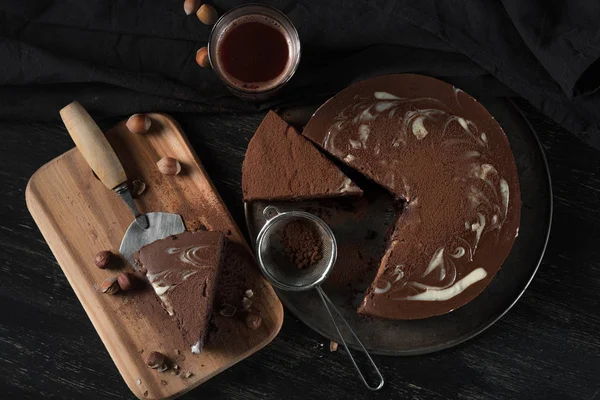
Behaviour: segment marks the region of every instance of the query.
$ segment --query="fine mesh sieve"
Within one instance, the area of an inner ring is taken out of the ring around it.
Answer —
[[[378,390],[383,386],[384,380],[379,370],[364,346],[347,322],[320,286],[329,275],[334,267],[337,257],[337,244],[334,234],[326,223],[314,215],[306,212],[298,211],[292,211],[280,213],[275,207],[270,206],[265,208],[263,212],[266,222],[257,236],[257,256],[260,269],[269,281],[277,288],[288,291],[302,291],[312,289],[316,289],[337,331],[339,340],[344,347],[364,384],[371,390]],[[295,221],[304,221],[310,223],[318,237],[321,245],[321,258],[312,265],[301,269],[285,253],[285,247],[283,241],[285,226]],[[344,324],[349,332],[355,339],[370,362],[379,380],[378,384],[374,386],[370,385],[358,366],[343,337],[334,316],[333,311]]]

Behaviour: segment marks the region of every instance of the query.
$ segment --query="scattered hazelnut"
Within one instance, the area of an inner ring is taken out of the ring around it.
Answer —
[[[246,326],[250,329],[252,330],[256,330],[257,329],[261,326],[262,322],[262,318],[256,313],[248,313],[248,314],[245,319]]]
[[[249,309],[250,308],[252,304],[252,299],[251,301],[248,297],[244,297],[242,301],[242,305],[245,309]]]
[[[121,290],[126,291],[131,290],[135,285],[135,279],[136,279],[133,274],[126,272],[124,272],[119,274],[117,278],[118,284]]]
[[[197,51],[195,59],[196,59],[197,64],[204,68],[211,68],[211,65],[208,56],[208,48],[206,47],[202,47]]]
[[[185,379],[187,379],[193,376],[194,375],[193,373],[188,371],[189,372],[186,372],[181,376]]]
[[[119,286],[116,275],[112,277],[107,278],[102,282],[101,287],[101,289],[102,293],[109,294],[114,294],[118,292],[119,290]]]
[[[98,268],[104,269],[108,267],[112,259],[113,255],[110,251],[106,250],[104,250],[97,253],[94,260],[95,263]]]
[[[191,15],[191,14],[196,12],[200,4],[200,0],[185,0],[184,3],[184,11],[186,15]]]
[[[334,352],[338,350],[338,343],[334,341],[330,341],[330,352]]]
[[[141,379],[137,379],[136,382],[137,385],[141,385],[142,384],[142,380]]]
[[[168,368],[168,361],[166,357],[162,353],[155,351],[151,352],[146,360],[146,365],[152,369],[156,369],[162,372]]]
[[[220,315],[227,317],[231,317],[236,314],[237,308],[232,305],[227,303],[223,303],[220,308],[219,311]]]
[[[181,170],[181,166],[179,162],[175,158],[169,157],[165,157],[157,162],[157,166],[159,170],[162,174],[169,175],[175,175],[179,174]]]
[[[138,179],[132,181],[132,196],[137,197],[144,193],[146,189],[146,184],[142,181]]]
[[[251,289],[247,289],[245,293],[245,297],[249,298],[249,299],[253,297],[254,295],[253,291]]]
[[[218,18],[218,15],[215,9],[211,5],[207,4],[203,4],[198,10],[196,14],[199,20],[203,23],[207,25],[214,25]]]
[[[150,129],[151,123],[151,119],[144,114],[133,114],[126,123],[127,128],[133,133],[139,134],[146,133]]]

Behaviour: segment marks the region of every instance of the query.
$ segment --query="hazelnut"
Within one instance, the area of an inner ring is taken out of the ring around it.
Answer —
[[[145,192],[146,188],[146,184],[142,181],[138,179],[134,180],[133,179],[132,186],[132,190],[131,190],[133,197],[138,197],[143,193]]]
[[[262,318],[257,313],[253,313],[251,312],[249,313],[248,313],[245,319],[245,323],[248,328],[252,330],[256,330],[257,329],[261,326],[262,322]]]
[[[212,6],[207,4],[203,4],[198,10],[196,14],[199,20],[203,23],[207,25],[214,25],[218,18],[218,15],[216,11]]]
[[[156,351],[152,351],[149,355],[146,360],[146,365],[152,369],[156,369],[162,372],[168,368],[168,360],[165,355],[161,353]]]
[[[119,284],[116,275],[112,277],[107,278],[102,282],[101,287],[101,289],[102,293],[109,294],[114,294],[118,292],[119,290]]]
[[[108,267],[112,259],[113,254],[109,251],[108,250],[104,250],[97,253],[94,260],[95,264],[98,268],[104,269]]]
[[[188,371],[189,372],[186,372],[181,376],[185,379],[187,379],[193,376],[194,375],[193,373]]]
[[[208,56],[208,48],[206,47],[202,47],[197,51],[196,56],[196,60],[197,64],[204,68],[211,68],[211,65]]]
[[[223,316],[227,317],[231,317],[236,314],[237,308],[232,305],[227,303],[223,303],[220,308],[219,313]]]
[[[127,128],[133,133],[141,134],[146,132],[150,129],[151,123],[151,119],[144,114],[133,114],[126,123]]]
[[[117,278],[117,281],[119,286],[121,290],[126,291],[130,290],[135,287],[136,279],[136,277],[130,273],[126,272],[122,273],[120,273]]]
[[[330,352],[334,352],[338,350],[338,343],[334,341],[330,341]]]
[[[245,297],[249,298],[250,299],[254,296],[254,292],[250,289],[249,289],[245,291]]]
[[[165,157],[157,162],[157,166],[159,170],[162,174],[169,175],[175,175],[179,174],[181,170],[181,166],[179,162],[175,158],[169,157]]]
[[[186,15],[191,15],[191,14],[196,12],[200,4],[200,0],[185,0],[184,3],[184,11]]]

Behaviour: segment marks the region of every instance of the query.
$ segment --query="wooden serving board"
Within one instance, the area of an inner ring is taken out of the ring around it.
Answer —
[[[123,235],[133,218],[129,209],[116,194],[106,188],[94,175],[77,149],[71,150],[40,168],[31,179],[26,190],[27,205],[34,219],[125,381],[134,394],[141,399],[172,398],[184,393],[265,346],[277,335],[283,320],[283,308],[273,289],[263,278],[256,266],[248,246],[184,134],[172,117],[160,114],[148,114],[152,121],[150,132],[142,135],[129,132],[123,121],[105,134],[122,162],[130,182],[137,178],[146,183],[148,189],[135,200],[141,212],[160,211],[177,213],[182,216],[188,230],[206,229],[223,231],[229,240],[219,280],[215,308],[224,302],[240,307],[246,289],[254,291],[252,310],[260,313],[263,322],[259,329],[251,330],[244,324],[243,311],[228,319],[215,312],[216,330],[200,355],[193,355],[183,343],[175,323],[160,307],[149,287],[116,295],[101,294],[99,284],[107,277],[132,268],[123,259],[117,268],[102,270],[96,267],[93,260],[98,251],[109,249],[117,254]],[[146,366],[145,360],[150,351],[159,351],[167,355],[180,368],[161,373]],[[165,155],[179,159],[183,168],[179,176],[164,176],[157,170],[156,162]],[[150,310],[162,316],[159,320],[147,318]]]

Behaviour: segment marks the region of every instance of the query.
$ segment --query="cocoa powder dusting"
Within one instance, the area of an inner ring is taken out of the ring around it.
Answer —
[[[311,223],[305,220],[299,219],[290,222],[283,228],[282,237],[284,252],[291,262],[295,264],[300,269],[306,268],[311,266],[318,262],[322,257],[322,242],[316,229]]]

